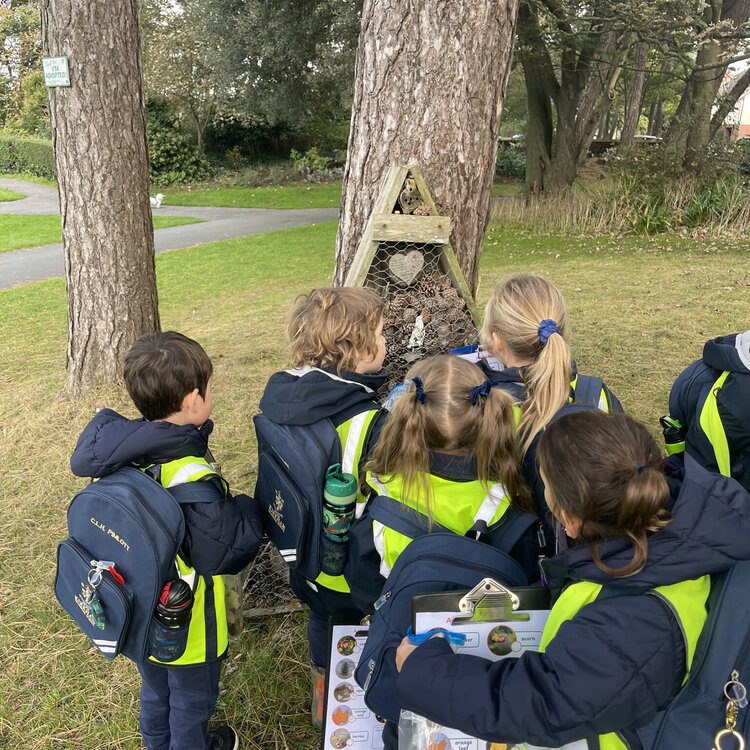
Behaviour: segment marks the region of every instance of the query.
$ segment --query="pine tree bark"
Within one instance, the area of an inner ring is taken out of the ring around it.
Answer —
[[[140,335],[159,328],[152,220],[149,200],[148,162],[137,0],[110,0],[90,3],[73,0],[41,0],[43,47],[45,56],[68,56],[71,87],[48,89],[59,194],[68,299],[68,334],[66,394],[75,398],[104,383],[118,381],[122,360],[131,343]]]
[[[391,0],[365,0],[356,66],[352,116],[336,252],[335,283],[342,284],[375,201],[381,177],[391,165],[419,164],[440,214],[452,217],[451,243],[472,292],[476,289],[478,264],[487,220],[495,165],[499,120],[511,61],[518,0],[411,0],[408,4]]]

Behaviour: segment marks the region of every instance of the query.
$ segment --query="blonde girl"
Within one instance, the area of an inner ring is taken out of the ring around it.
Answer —
[[[512,505],[522,510],[534,510],[520,470],[520,451],[516,439],[514,402],[508,394],[492,386],[477,366],[457,357],[442,355],[428,358],[415,365],[406,376],[409,389],[396,403],[366,467],[366,482],[375,494],[389,496],[427,517],[430,521],[462,535],[470,529],[488,527],[500,520]],[[377,571],[384,580],[410,539],[376,521],[367,521],[372,524],[372,550],[351,560],[346,574],[354,596],[358,581],[372,581]],[[511,552],[532,578],[539,577],[534,536],[532,531]],[[367,564],[378,564],[378,571],[367,570]],[[371,605],[378,593],[377,586],[369,600]]]
[[[579,404],[581,408],[595,408],[610,413],[623,411],[619,401],[600,380],[579,375],[567,344],[568,316],[564,300],[560,292],[550,281],[534,274],[517,274],[497,283],[486,306],[480,335],[483,346],[503,364],[505,369],[496,371],[481,363],[485,373],[494,385],[509,392],[520,404],[519,437],[524,456],[524,474],[531,487],[540,515],[545,513],[543,490],[536,468],[535,445],[541,432],[567,403]],[[592,390],[592,394],[583,399],[584,382]]]

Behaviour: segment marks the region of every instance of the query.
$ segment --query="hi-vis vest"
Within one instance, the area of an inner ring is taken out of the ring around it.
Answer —
[[[361,412],[341,424],[336,428],[342,448],[342,457],[341,466],[343,472],[352,474],[359,479],[358,471],[367,436],[373,420],[379,412],[378,408]],[[349,593],[350,589],[343,575],[333,576],[321,572],[315,582],[327,588],[344,593]],[[356,511],[356,518],[360,518],[364,511],[367,498],[358,492]]]
[[[491,485],[488,493],[479,480],[461,482],[430,475],[426,477],[431,489],[429,514],[432,520],[458,534],[462,535],[478,521],[483,521],[489,526],[501,519],[511,505],[503,484]],[[386,579],[397,559],[412,539],[377,521],[373,521],[373,542],[381,560],[380,573]],[[418,506],[412,498],[404,496],[402,476],[395,476],[385,483],[368,471],[365,481],[381,495],[388,496],[426,515],[426,508]]]
[[[178,659],[168,663],[169,667],[193,665],[217,660],[224,655],[228,646],[228,633],[225,600],[225,587],[221,576],[199,576],[193,568],[188,566],[178,555],[176,560],[179,576],[191,586],[194,598],[186,648],[184,654]],[[219,476],[225,492],[229,489],[223,479],[203,458],[187,457],[159,465],[156,477],[166,489],[187,482],[194,482],[210,476]],[[149,662],[160,664],[158,660],[150,657]]]
[[[608,394],[603,385],[598,395],[598,401],[596,405],[599,410],[608,413],[612,413],[612,404],[608,395]],[[580,375],[577,373],[571,382],[571,388],[574,395],[575,393]],[[572,394],[568,399],[568,403],[574,403],[574,397]],[[591,403],[592,407],[595,404]]]
[[[710,576],[703,577],[653,589],[645,594],[658,596],[668,605],[677,620],[685,640],[687,669],[685,679],[690,669],[698,639],[707,617],[706,604],[710,589]],[[562,623],[572,619],[582,607],[596,600],[602,588],[601,584],[582,580],[567,587],[553,606],[543,632],[539,650],[543,652],[554,637]],[[617,732],[598,736],[598,745],[591,746],[585,739],[566,744],[557,750],[592,750],[595,746],[603,750],[628,750],[629,746],[624,743]],[[548,750],[526,743],[518,747],[526,750]]]
[[[713,448],[719,473],[727,477],[731,476],[731,465],[729,447],[725,431],[719,414],[717,396],[730,373],[729,371],[724,371],[712,386],[701,409],[699,420],[700,426]]]

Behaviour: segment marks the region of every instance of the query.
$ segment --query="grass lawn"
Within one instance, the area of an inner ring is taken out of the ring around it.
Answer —
[[[15,201],[24,198],[25,196],[21,194],[8,189],[0,188],[0,202],[6,202]]]
[[[24,215],[0,214],[0,252],[62,242],[61,235],[60,217],[56,215]],[[202,222],[202,219],[187,217],[162,217],[158,216],[153,218],[154,228],[159,229],[174,226]]]
[[[124,389],[113,386],[74,403],[59,396],[65,375],[66,304],[64,279],[54,279],[0,292],[0,317],[4,322],[0,376],[1,442],[4,505],[0,525],[0,744],[32,750],[95,748],[136,750],[140,747],[137,722],[138,682],[135,666],[121,657],[111,664],[95,654],[56,603],[52,591],[56,543],[65,536],[65,510],[73,493],[84,484],[70,474],[68,460],[78,435],[98,407],[108,406],[136,417]],[[750,326],[750,275],[746,270],[746,243],[670,237],[654,239],[627,238],[559,239],[490,227],[480,268],[479,304],[484,304],[497,278],[521,270],[544,274],[560,286],[570,307],[572,349],[582,371],[602,376],[630,412],[657,431],[656,418],[665,412],[669,389],[678,372],[699,356],[704,340]],[[283,332],[285,314],[296,294],[330,282],[336,226],[330,222],[160,254],[156,259],[162,328],[179,330],[203,343],[215,366],[212,447],[235,491],[253,491],[256,452],[251,419],[268,376],[287,364]],[[320,735],[308,725],[308,674],[303,615],[297,614],[246,621],[244,633],[233,643],[215,719],[216,724],[230,721],[239,731],[244,749],[316,750]]]
[[[498,197],[510,197],[520,195],[523,191],[524,187],[523,183],[510,183],[494,184],[492,190],[492,195]]]
[[[243,207],[252,208],[293,209],[331,207],[339,207],[341,195],[341,183],[317,184],[306,183],[283,186],[201,189],[188,191],[168,188],[161,190],[164,195],[163,205]]]

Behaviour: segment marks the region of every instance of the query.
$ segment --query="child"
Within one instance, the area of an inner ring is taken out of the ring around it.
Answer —
[[[648,723],[680,690],[705,618],[710,576],[750,557],[750,516],[746,511],[750,497],[735,481],[709,473],[688,457],[681,472],[665,477],[659,448],[644,427],[625,415],[608,415],[594,410],[567,414],[550,424],[540,439],[538,454],[550,509],[573,541],[573,546],[543,565],[554,603],[542,636],[540,652],[526,651],[519,657],[491,663],[481,658],[454,654],[443,639],[432,638],[416,649],[403,640],[395,660],[401,671],[397,684],[401,706],[440,723],[489,740],[557,747],[639,747],[641,743],[624,744],[613,732],[631,741],[632,730]],[[597,598],[603,586],[614,586],[622,594]]]
[[[194,600],[185,655],[167,665],[153,659],[137,665],[142,678],[140,727],[147,750],[236,750],[240,744],[235,729],[225,725],[208,734],[207,726],[216,704],[222,659],[226,656],[228,642],[223,582],[219,574],[238,574],[257,554],[262,532],[260,519],[253,500],[241,494],[232,498],[223,477],[207,462],[208,438],[212,430],[211,360],[199,344],[183,335],[172,331],[148,334],[136,340],[125,358],[124,377],[127,390],[144,419],[130,420],[107,408],[100,411],[81,434],[71,459],[73,474],[95,478],[105,476],[124,466],[135,466],[154,476],[164,487],[193,482],[212,488],[217,501],[202,502],[200,492],[195,503],[181,504],[185,517],[186,534],[177,561],[180,577],[192,584]]]
[[[327,417],[334,423],[341,441],[343,470],[358,477],[360,462],[367,454],[379,431],[379,407],[375,400],[378,389],[384,384],[387,374],[380,374],[385,355],[385,340],[382,334],[384,300],[368,288],[321,288],[299,297],[290,312],[287,324],[287,337],[290,344],[292,369],[276,373],[270,378],[259,406],[267,418],[279,424],[307,425]],[[309,605],[310,611],[307,630],[313,690],[312,719],[316,727],[322,724],[324,682],[327,662],[328,621],[330,616],[339,615],[360,619],[364,614],[353,604],[345,578],[321,573],[315,581],[309,581],[291,569],[290,584],[298,598]]]
[[[520,472],[520,453],[516,438],[513,399],[501,389],[493,388],[476,365],[458,357],[441,355],[426,358],[412,367],[406,377],[411,389],[397,400],[366,469],[366,481],[376,494],[392,497],[461,536],[481,522],[485,528],[500,520],[511,505],[533,512],[533,506]],[[365,549],[356,556],[351,556],[346,575],[359,602],[370,610],[397,558],[410,541],[408,537],[372,520],[372,544],[375,554]],[[538,579],[537,547],[531,530],[510,553],[521,563],[530,579]],[[373,562],[380,567],[373,571]]]
[[[750,491],[750,330],[745,332],[716,338],[705,343],[702,358],[687,368],[675,381],[669,400],[670,416],[679,421],[684,431],[687,452],[708,469],[734,478]]]
[[[579,375],[565,339],[567,324],[567,310],[560,291],[548,280],[532,274],[518,274],[498,283],[486,305],[481,333],[482,344],[506,367],[502,371],[492,370],[480,359],[480,364],[493,384],[509,392],[522,405],[518,429],[524,455],[524,475],[531,488],[539,515],[545,519],[544,489],[536,469],[535,453],[538,436],[565,404],[580,404],[583,400],[575,398]],[[597,408],[606,412],[623,412],[620,402],[602,383],[592,402],[580,408]]]

